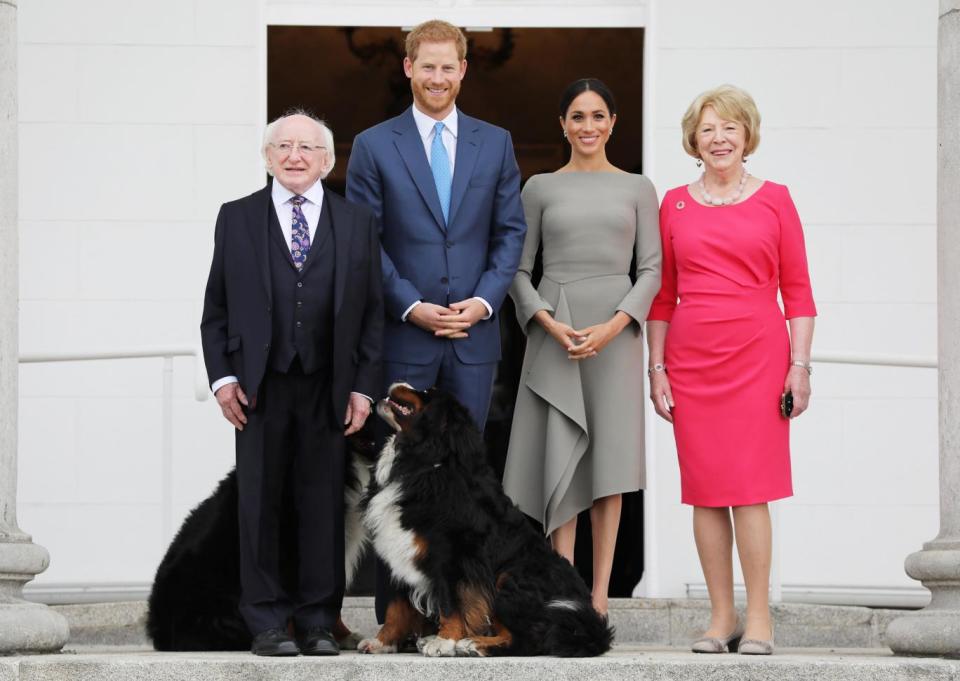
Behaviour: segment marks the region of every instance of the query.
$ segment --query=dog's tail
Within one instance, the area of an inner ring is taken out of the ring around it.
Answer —
[[[546,605],[552,617],[547,630],[545,645],[548,654],[563,657],[581,657],[598,656],[610,650],[614,637],[614,629],[609,625],[607,620],[594,609],[589,601],[567,600],[553,600]]]

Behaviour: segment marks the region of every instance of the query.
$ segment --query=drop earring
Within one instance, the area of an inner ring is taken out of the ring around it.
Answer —
[[[564,129],[562,133],[563,138],[566,139],[567,139],[568,135],[567,136],[567,131]]]
[[[703,164],[702,160],[701,159],[697,159],[696,162],[696,166],[699,168],[701,168]]]

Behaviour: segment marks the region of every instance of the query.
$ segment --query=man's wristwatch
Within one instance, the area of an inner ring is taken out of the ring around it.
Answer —
[[[666,372],[666,365],[663,363],[657,363],[649,367],[647,371],[648,377],[652,377],[654,372],[660,373],[661,372]]]
[[[808,375],[812,375],[812,366],[810,362],[806,362],[801,360],[793,360],[790,362],[790,366],[797,366],[802,368],[807,371]]]

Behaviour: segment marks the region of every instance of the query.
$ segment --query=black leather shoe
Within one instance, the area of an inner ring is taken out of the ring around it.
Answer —
[[[300,651],[296,643],[285,629],[275,628],[261,632],[254,637],[251,648],[251,652],[256,655],[263,656],[294,656],[299,655]]]
[[[301,653],[304,655],[328,655],[330,656],[339,655],[340,649],[331,631],[323,627],[310,627],[298,640]]]

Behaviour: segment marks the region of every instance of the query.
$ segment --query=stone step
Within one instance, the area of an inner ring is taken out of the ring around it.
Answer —
[[[425,658],[415,654],[375,656],[346,653],[334,658],[259,658],[247,653],[161,653],[126,649],[102,650],[78,649],[57,655],[0,658],[0,680],[11,681],[258,681],[265,679],[272,681],[383,681],[475,681],[479,679],[509,679],[513,681],[666,681],[822,681],[832,679],[847,681],[946,681],[960,678],[960,661],[922,658],[899,658],[873,650],[780,649],[770,657],[752,657],[736,655],[699,655],[675,649],[620,645],[603,657],[584,659],[532,658]]]
[[[904,612],[853,606],[836,606],[783,603],[772,606],[777,643],[786,647],[819,648],[884,648],[883,635],[889,622]],[[709,603],[704,600],[682,599],[611,599],[609,617],[616,630],[616,640],[622,643],[687,647],[709,624]],[[70,645],[149,645],[144,630],[146,602],[126,602],[51,606],[67,618],[71,632]],[[343,619],[347,625],[365,636],[371,635],[377,631],[372,597],[349,597],[344,600]]]

